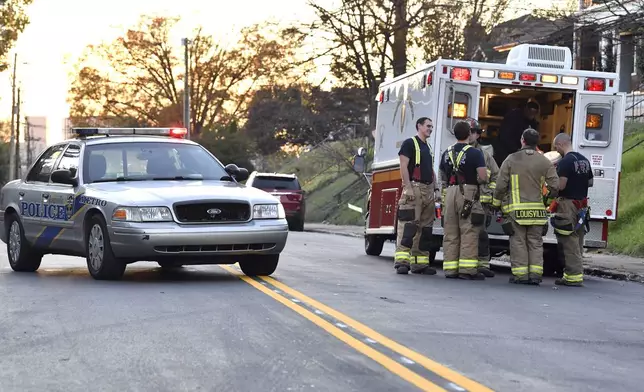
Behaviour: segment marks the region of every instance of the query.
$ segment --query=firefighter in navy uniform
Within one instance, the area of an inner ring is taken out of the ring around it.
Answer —
[[[478,120],[471,118],[466,119],[471,128],[471,136],[470,145],[478,149],[483,153],[488,177],[488,184],[481,184],[481,194],[480,199],[486,218],[485,225],[481,227],[479,234],[479,258],[478,270],[487,277],[495,277],[494,273],[490,268],[490,256],[489,239],[487,229],[490,225],[492,221],[492,210],[491,206],[493,193],[496,186],[496,180],[499,171],[499,167],[491,154],[482,148],[479,140],[483,131]]]
[[[588,190],[593,184],[594,178],[589,160],[581,154],[573,151],[571,140],[569,135],[562,133],[556,136],[553,142],[553,146],[562,157],[557,166],[557,170],[559,178],[559,195],[551,209],[554,214],[551,223],[557,237],[559,256],[564,262],[564,269],[563,278],[555,280],[555,284],[570,286],[583,286],[583,261],[579,239],[583,234],[584,226],[589,216],[588,199]]]
[[[501,208],[505,217],[509,218],[502,225],[505,233],[509,235],[512,276],[509,283],[538,285],[542,282],[543,268],[543,230],[548,221],[546,207],[543,198],[543,188],[544,182],[549,192],[548,197],[555,197],[559,186],[557,173],[551,161],[537,150],[539,135],[536,130],[529,128],[523,132],[521,139],[522,148],[518,151],[510,154],[502,164],[499,173],[493,198],[493,207]]]
[[[469,123],[460,120],[454,127],[454,132],[457,142],[446,150],[442,155],[440,163],[441,182],[448,184],[445,194],[443,215],[444,219],[443,224],[444,233],[443,242],[444,255],[443,268],[446,278],[457,278],[469,280],[485,280],[485,275],[478,271],[479,241],[479,233],[485,222],[485,215],[480,200],[480,183],[487,183],[487,174],[483,153],[470,145],[471,129]]]
[[[394,260],[394,267],[398,274],[407,274],[411,268],[412,273],[431,275],[436,274],[436,269],[429,266],[429,255],[432,233],[432,228],[435,217],[435,199],[441,197],[437,190],[431,149],[427,143],[433,129],[432,120],[426,117],[420,117],[416,123],[417,135],[404,141],[399,150],[400,167],[403,189],[398,205],[397,244]]]

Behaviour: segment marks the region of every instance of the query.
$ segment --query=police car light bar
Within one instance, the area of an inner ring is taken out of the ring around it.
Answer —
[[[103,135],[107,136],[116,135],[138,135],[167,136],[177,138],[183,138],[187,133],[187,128],[93,128],[89,127],[87,128],[72,128],[73,133],[80,137]]]

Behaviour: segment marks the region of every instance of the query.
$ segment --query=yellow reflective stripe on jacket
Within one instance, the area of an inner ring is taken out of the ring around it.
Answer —
[[[497,199],[493,197],[492,201],[492,205],[496,207],[500,207],[502,203],[501,200]]]
[[[524,210],[541,210],[545,211],[545,207],[543,203],[533,202],[526,202],[524,203],[520,203],[504,205],[502,209],[505,213]]]
[[[488,188],[491,189],[496,189],[496,182],[489,182],[487,185]]]
[[[568,236],[572,234],[573,232],[574,231],[564,230],[553,226],[555,233],[565,236]]]
[[[492,203],[492,196],[488,195],[480,195],[480,201],[481,203],[485,203],[487,204]]]
[[[510,182],[511,186],[511,205],[515,205],[520,203],[519,180],[519,175],[517,174],[511,174]]]

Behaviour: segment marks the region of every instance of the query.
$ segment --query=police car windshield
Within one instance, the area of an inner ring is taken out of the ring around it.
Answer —
[[[85,183],[128,181],[169,180],[220,180],[228,175],[223,166],[216,160],[201,146],[177,143],[155,142],[130,142],[126,143],[112,143],[88,145],[85,150],[83,169],[83,178]]]

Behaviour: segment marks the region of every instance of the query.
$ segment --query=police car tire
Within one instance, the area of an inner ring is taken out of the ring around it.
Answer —
[[[86,259],[88,270],[94,279],[99,280],[119,280],[123,275],[127,266],[125,262],[115,257],[112,251],[110,243],[109,234],[104,220],[100,214],[95,214],[89,221],[87,226],[85,235]],[[97,224],[100,228],[103,236],[103,259],[100,268],[96,270],[92,267],[89,254],[89,238],[92,230]]]
[[[36,272],[40,266],[42,260],[43,254],[35,251],[25,238],[23,226],[16,214],[10,214],[6,222],[7,224],[7,256],[12,269],[17,272]],[[18,260],[12,260],[9,249],[10,245],[9,237],[11,226],[17,221],[20,232],[20,248]]]
[[[239,261],[240,268],[245,275],[250,276],[266,276],[270,275],[275,272],[279,262],[280,254],[274,254],[272,255],[266,255],[254,256],[244,260]]]

